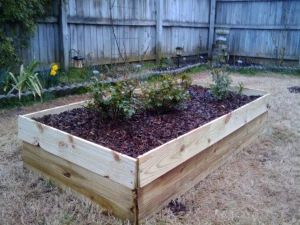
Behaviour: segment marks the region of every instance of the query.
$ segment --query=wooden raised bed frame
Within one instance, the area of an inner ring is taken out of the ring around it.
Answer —
[[[51,127],[40,123],[32,119],[50,114],[56,114],[82,106],[86,102],[80,102],[25,115],[19,116],[18,129],[19,138],[23,141],[22,157],[26,166],[41,173],[64,187],[69,187],[77,192],[82,194],[103,207],[116,216],[122,219],[127,219],[134,224],[138,224],[148,216],[160,209],[172,199],[190,189],[214,170],[219,167],[234,153],[245,146],[257,137],[267,115],[267,102],[268,94],[262,91],[245,89],[243,94],[252,95],[260,95],[261,97],[233,111],[156,148],[136,158],[133,158]]]

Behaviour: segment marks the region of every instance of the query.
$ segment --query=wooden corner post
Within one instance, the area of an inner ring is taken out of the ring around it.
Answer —
[[[156,0],[155,5],[156,3],[156,63],[159,63],[160,61],[162,49],[162,43],[163,25],[163,1],[161,0]]]
[[[68,1],[64,0],[60,0],[60,5],[59,12],[60,10],[59,21],[60,48],[59,53],[60,57],[61,65],[64,69],[67,69],[69,66],[69,53],[68,44],[69,40],[68,27],[68,23],[67,19],[68,13],[67,8]]]
[[[216,6],[216,0],[210,0],[210,5],[209,22],[209,29],[208,46],[208,55],[210,59],[212,56],[213,45],[214,37],[215,24]]]

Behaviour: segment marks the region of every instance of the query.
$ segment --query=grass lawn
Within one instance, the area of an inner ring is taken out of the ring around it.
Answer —
[[[233,82],[237,84],[242,81],[246,87],[264,90],[271,93],[269,114],[264,133],[259,138],[194,188],[183,195],[178,199],[189,209],[185,214],[174,215],[167,207],[147,220],[145,225],[195,224],[300,224],[300,163],[300,94],[291,93],[286,89],[291,86],[300,85],[300,77],[280,74],[258,72],[253,76],[246,76],[235,72],[232,76]],[[61,190],[35,173],[23,168],[20,152],[20,143],[17,138],[17,115],[22,114],[86,99],[87,95],[78,95],[61,98],[21,108],[0,110],[0,224],[70,224],[74,225],[81,224],[122,225],[122,222],[112,217],[105,211],[76,196],[70,192]],[[206,71],[196,70],[193,75],[194,83],[199,84],[208,83],[211,79]]]

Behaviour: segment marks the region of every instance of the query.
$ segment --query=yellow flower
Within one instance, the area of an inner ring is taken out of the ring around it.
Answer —
[[[60,67],[56,64],[53,64],[51,68],[51,70],[57,71],[59,68]]]
[[[57,71],[52,69],[51,68],[50,74],[51,76],[55,76],[57,73]]]

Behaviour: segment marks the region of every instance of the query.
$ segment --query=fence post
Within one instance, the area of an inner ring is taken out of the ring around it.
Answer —
[[[159,63],[160,61],[162,49],[162,42],[163,24],[163,1],[161,0],[156,0],[155,5],[156,3],[156,63]]]
[[[69,39],[68,28],[67,13],[68,15],[67,8],[67,1],[65,0],[60,0],[60,5],[59,12],[60,10],[59,17],[59,33],[60,47],[59,52],[61,64],[64,69],[68,69],[69,65],[69,54],[68,45]]]
[[[208,55],[210,59],[212,56],[213,45],[214,35],[215,25],[216,7],[216,0],[210,0],[210,5],[209,22],[209,29],[208,46]]]

